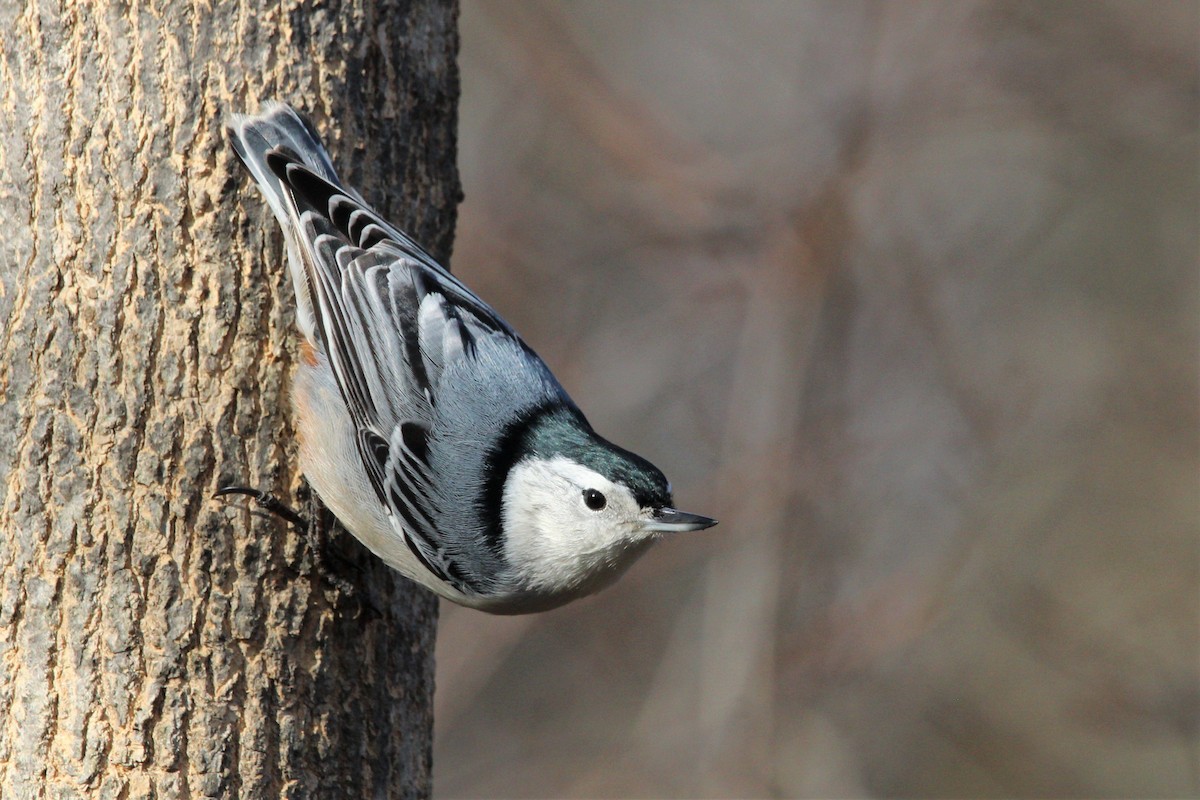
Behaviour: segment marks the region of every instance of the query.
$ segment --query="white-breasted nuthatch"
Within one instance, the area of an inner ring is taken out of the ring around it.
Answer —
[[[229,126],[234,149],[252,174],[283,230],[297,303],[297,322],[302,338],[292,395],[302,471],[321,499],[352,534],[398,572],[457,603],[495,613],[526,613],[555,607],[609,585],[663,533],[707,529],[715,520],[674,510],[669,482],[656,466],[600,437],[538,356],[498,314],[405,234],[375,213],[356,192],[342,185],[317,135],[291,107],[271,103],[260,116],[235,116]]]

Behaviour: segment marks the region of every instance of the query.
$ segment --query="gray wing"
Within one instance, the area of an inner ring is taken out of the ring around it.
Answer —
[[[539,375],[534,382],[550,392],[561,391],[539,360],[498,315],[404,234],[391,226],[343,188],[319,176],[283,149],[269,151],[266,161],[286,188],[287,209],[312,296],[316,342],[327,356],[346,405],[357,428],[359,454],[380,501],[399,521],[410,550],[432,573],[465,593],[486,592],[498,565],[479,549],[479,531],[463,530],[462,492],[470,490],[469,481],[482,479],[483,453],[460,453],[466,466],[446,456],[447,430],[439,430],[440,405],[444,400],[462,414],[463,394],[480,395],[494,390],[460,379],[478,371],[462,369],[463,363],[479,357],[480,348],[494,360],[497,353],[529,355]],[[454,531],[443,530],[438,521],[449,518],[459,522]],[[509,373],[530,363],[517,359],[506,366]],[[519,375],[511,388],[521,392]],[[445,380],[450,373],[460,376],[456,382]]]

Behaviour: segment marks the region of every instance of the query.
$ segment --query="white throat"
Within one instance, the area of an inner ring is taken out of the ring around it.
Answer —
[[[513,466],[505,483],[502,512],[506,557],[517,578],[531,590],[553,594],[565,592],[575,596],[589,594],[611,583],[658,538],[641,530],[638,507],[627,489],[612,483],[596,472],[562,456],[551,459],[528,459]],[[605,493],[608,507],[599,512],[589,509],[582,500],[582,491],[588,487]]]

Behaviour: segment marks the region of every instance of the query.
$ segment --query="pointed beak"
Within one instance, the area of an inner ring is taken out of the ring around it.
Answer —
[[[651,532],[682,532],[702,530],[716,525],[717,521],[708,517],[682,512],[669,508],[661,508],[653,511],[651,515],[644,523],[644,530]]]

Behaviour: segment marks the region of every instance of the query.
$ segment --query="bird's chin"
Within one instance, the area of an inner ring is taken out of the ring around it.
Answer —
[[[540,612],[554,609],[580,598],[593,594],[613,584],[642,555],[660,538],[661,534],[652,532],[637,539],[627,540],[605,553],[604,557],[593,562],[577,571],[567,579],[554,584],[543,582],[510,592],[486,597],[477,597],[465,604],[489,613],[501,615],[514,615]]]
[[[518,615],[536,613],[552,610],[568,603],[577,597],[561,593],[553,594],[526,591],[475,599],[466,604],[478,610],[495,615]]]

